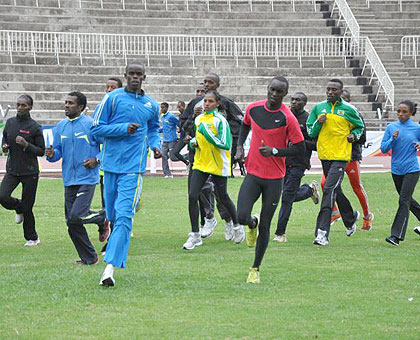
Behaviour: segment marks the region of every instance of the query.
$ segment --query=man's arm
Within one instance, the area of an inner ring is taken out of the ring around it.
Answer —
[[[54,140],[53,145],[51,145],[45,149],[45,153],[47,157],[47,161],[51,162],[55,162],[62,158],[62,148],[61,137],[57,130],[58,126],[54,128]]]
[[[317,111],[317,105],[315,105],[311,111],[311,112],[306,123],[307,130],[309,137],[313,138],[317,137],[322,127],[322,124],[325,120],[322,115],[318,120]]]
[[[351,134],[348,137],[348,141],[352,143],[352,142],[359,141],[363,134],[365,127],[364,121],[362,119],[360,114],[356,109],[352,109],[347,112],[347,120],[351,122],[354,126],[355,127],[351,130]],[[355,136],[352,139],[351,135]]]
[[[2,144],[1,142],[2,148],[2,150],[5,154],[8,151],[9,147],[9,145],[7,143],[7,122],[6,125],[4,128],[2,138]]]
[[[160,107],[156,106],[153,118],[148,121],[148,124],[147,137],[150,149],[154,152],[154,157],[156,158],[160,158],[161,156],[161,149],[160,140],[161,142],[159,131],[160,127],[159,118],[159,108]]]
[[[33,144],[28,142],[28,146],[24,147],[24,151],[40,157],[44,155],[45,149],[45,143],[42,131],[40,126],[38,126],[35,132],[34,140]]]

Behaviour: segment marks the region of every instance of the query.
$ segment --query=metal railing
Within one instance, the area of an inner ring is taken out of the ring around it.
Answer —
[[[78,56],[82,65],[84,56],[98,56],[105,65],[107,57],[122,57],[126,61],[128,56],[143,56],[150,63],[150,56],[167,56],[172,67],[172,57],[187,57],[191,59],[194,67],[196,57],[205,57],[212,58],[216,67],[218,58],[233,58],[238,66],[238,58],[252,58],[258,67],[258,58],[265,57],[274,58],[280,67],[280,58],[286,57],[297,58],[302,67],[302,59],[306,57],[319,58],[324,65],[325,58],[332,57],[340,57],[344,59],[344,65],[347,57],[364,56],[364,40],[360,40],[360,44],[354,44],[351,37],[319,36],[310,37],[282,36],[217,36],[191,35],[133,35],[82,33],[46,32],[32,31],[10,31],[2,30],[0,34],[0,53],[7,53],[12,64],[14,55],[19,54],[30,54],[36,64],[38,54],[53,54],[60,65],[60,57],[69,55]]]
[[[401,42],[401,60],[405,57],[411,57],[414,61],[414,65],[416,69],[417,67],[417,57],[420,56],[420,35],[416,35],[418,36],[406,36],[402,37]]]
[[[368,8],[370,8],[371,3],[376,3],[385,4],[389,3],[390,4],[397,4],[399,5],[399,9],[402,13],[403,9],[403,3],[412,3],[412,4],[416,3],[416,0],[366,0],[366,5],[367,3]]]
[[[155,10],[157,5],[161,5],[167,12],[171,6],[182,6],[187,11],[192,10],[190,6],[206,5],[206,10],[210,11],[211,5],[226,5],[229,11],[232,11],[232,4],[243,4],[249,7],[251,13],[254,9],[255,5],[264,3],[270,5],[271,11],[275,12],[275,5],[284,4],[290,5],[291,11],[296,11],[296,5],[299,4],[311,5],[314,11],[316,11],[316,0],[239,0],[159,0],[138,0],[137,3],[143,5],[144,10],[148,10],[148,6],[153,5]],[[29,1],[25,0],[11,0],[11,4],[17,6],[22,6],[51,7],[51,1],[41,0],[32,0],[35,2],[28,4]],[[57,7],[62,9],[63,3],[67,3],[71,7],[85,8],[83,7],[84,0],[56,0]],[[98,0],[98,6],[103,9],[104,7],[104,0]],[[120,0],[121,5],[121,9],[126,9],[126,5],[125,0]],[[90,0],[89,3],[93,3]]]
[[[331,11],[331,17],[332,17],[336,8],[337,8],[339,13],[338,25],[343,18],[346,24],[346,29],[344,34],[346,35],[347,31],[349,31],[354,39],[355,42],[358,42],[360,37],[360,27],[355,17],[346,0],[335,0],[333,7]]]
[[[381,89],[384,91],[386,101],[385,103],[385,107],[390,106],[392,109],[394,106],[394,94],[395,90],[394,85],[389,75],[371,42],[369,38],[365,36],[365,55],[366,59],[362,71],[363,75],[369,63],[371,74],[369,84],[371,84],[373,79],[376,77],[379,86],[375,100],[377,100],[379,96]]]

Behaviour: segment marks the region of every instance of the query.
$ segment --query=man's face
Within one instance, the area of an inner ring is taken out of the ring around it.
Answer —
[[[164,114],[168,111],[168,107],[165,105],[161,104],[160,106],[161,110],[161,113]]]
[[[196,90],[196,97],[199,97],[204,95],[205,94],[205,90],[204,85],[198,85],[198,86]]]
[[[409,107],[405,104],[400,104],[397,109],[397,116],[400,122],[404,122],[410,119],[412,112],[411,112]]]
[[[298,112],[296,113],[302,112],[306,104],[306,102],[305,98],[302,94],[296,93],[294,94],[293,94],[291,98],[291,102],[290,107],[293,112]]]
[[[204,83],[204,87],[206,92],[212,90],[217,90],[217,89],[219,86],[218,82],[216,77],[212,75],[206,75],[203,82]]]
[[[83,105],[78,105],[77,102],[77,97],[75,96],[68,96],[66,100],[65,101],[65,115],[71,119],[78,117],[81,113],[83,108]]]
[[[288,92],[288,88],[287,84],[279,80],[275,79],[273,79],[269,85],[268,88],[268,92],[267,97],[268,103],[272,106],[276,106],[282,103],[283,98],[286,96]]]
[[[145,80],[146,76],[144,67],[141,65],[136,64],[132,64],[130,65],[129,65],[126,72],[124,76],[127,81],[127,90],[130,92],[137,92],[141,90],[142,82]]]
[[[178,102],[177,106],[177,110],[182,113],[183,111],[184,113],[185,108],[185,104],[180,102]]]
[[[326,95],[327,93],[327,98],[331,103],[335,103],[338,99],[339,100],[342,94],[342,87],[340,83],[336,82],[329,82],[328,81]]]
[[[24,116],[28,114],[32,108],[32,106],[30,106],[26,98],[20,97],[22,98],[18,98],[16,103],[17,115],[20,116]]]
[[[116,81],[112,80],[108,80],[106,83],[106,93],[112,92],[114,90],[118,88],[119,88],[118,83]]]

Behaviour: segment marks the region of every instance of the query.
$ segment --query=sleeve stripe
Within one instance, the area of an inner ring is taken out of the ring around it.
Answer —
[[[104,106],[110,95],[106,94],[105,95],[97,107],[95,111],[95,113],[93,119],[93,126],[95,126],[99,125],[99,121],[102,113],[103,111]]]

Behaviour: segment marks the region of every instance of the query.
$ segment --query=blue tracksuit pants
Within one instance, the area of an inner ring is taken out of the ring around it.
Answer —
[[[108,219],[113,223],[114,227],[109,239],[104,260],[107,264],[111,264],[116,267],[125,268],[126,261],[130,242],[130,236],[132,228],[132,219],[134,215],[136,207],[139,201],[142,189],[142,185],[143,179],[141,173],[120,174],[105,172],[104,177],[105,206]]]

